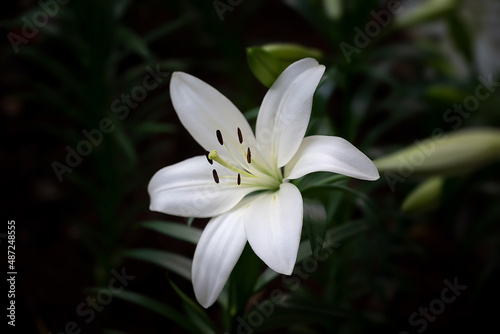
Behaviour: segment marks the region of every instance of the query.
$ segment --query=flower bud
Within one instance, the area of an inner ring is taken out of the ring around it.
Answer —
[[[415,213],[428,211],[433,209],[439,205],[441,197],[444,181],[443,177],[434,177],[425,181],[412,191],[405,199],[401,207],[401,211],[407,213]]]
[[[434,0],[432,1],[428,1],[421,3],[415,4],[414,8],[409,8],[407,9],[396,17],[395,24],[398,28],[405,28],[414,25],[430,21],[435,19],[440,18],[445,14],[452,11],[459,5],[457,0]]]
[[[258,80],[267,87],[271,87],[274,82],[279,76],[289,65],[298,60],[309,57],[318,59],[322,57],[321,51],[312,48],[308,48],[295,44],[269,44],[259,47],[250,47],[246,49],[248,63],[251,70]]]
[[[341,18],[342,17],[343,7],[342,0],[323,0],[323,6],[327,17],[333,20],[337,20]]]
[[[394,172],[403,177],[408,177],[413,174],[428,175],[458,175],[467,173],[490,163],[500,158],[500,130],[491,128],[477,128],[458,131],[453,132],[447,135],[435,136],[428,138],[422,141],[418,141],[413,145],[398,151],[385,157],[378,158],[374,162],[380,172]]]

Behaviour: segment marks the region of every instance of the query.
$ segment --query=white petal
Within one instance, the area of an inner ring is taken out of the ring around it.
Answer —
[[[239,150],[239,146],[237,128],[239,127],[242,133],[245,147],[250,146],[255,147],[255,138],[252,129],[243,115],[227,98],[214,88],[201,80],[191,75],[181,72],[173,72],[170,84],[170,94],[173,105],[181,122],[193,138],[207,151],[217,150],[220,156],[228,160],[233,160],[227,150],[219,144],[216,135],[217,130],[221,131],[224,141],[234,155]]]
[[[239,207],[224,214],[211,219],[205,228],[197,245],[193,259],[192,270],[192,282],[196,298],[201,305],[206,308],[212,305],[217,299],[242,252],[247,240],[245,234],[241,214],[246,210]]]
[[[302,226],[303,214],[303,206],[302,197],[299,190],[293,185],[289,183],[283,183],[278,191],[274,192],[257,195],[249,205],[244,217],[245,230],[247,238],[253,250],[270,268],[279,273],[289,275],[292,273],[296,260],[299,245]]]
[[[256,189],[236,184],[236,178],[220,178],[220,184],[215,183],[212,173],[216,163],[210,165],[205,156],[194,157],[164,168],[158,171],[151,179],[148,188],[151,199],[150,210],[179,216],[192,217],[211,217],[223,213],[232,208],[246,195]],[[225,174],[234,176],[237,174],[222,167],[218,171]]]
[[[296,154],[292,159],[285,167],[285,178],[294,179],[301,177],[311,172],[324,171],[337,173],[364,180],[375,180],[379,178],[379,174],[377,168],[369,158],[350,143],[344,139],[339,137],[325,136],[311,136],[305,138]]]
[[[311,111],[313,94],[324,72],[325,67],[312,58],[305,58],[290,65],[273,84],[264,98],[258,116],[256,126],[256,133],[258,149],[265,160],[277,163],[277,167],[282,167],[289,161],[298,149],[307,129]]]

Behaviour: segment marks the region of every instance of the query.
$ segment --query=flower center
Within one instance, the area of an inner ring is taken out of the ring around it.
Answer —
[[[214,168],[212,172],[215,183],[219,183],[221,178],[235,179],[237,185],[242,184],[242,176],[247,177],[247,184],[251,184],[258,187],[269,189],[273,189],[280,186],[278,185],[282,182],[282,178],[274,177],[256,163],[252,158],[252,153],[250,147],[244,149],[243,144],[243,136],[240,128],[238,126],[237,130],[237,134],[239,145],[237,148],[236,156],[224,141],[220,130],[216,130],[216,136],[220,145],[224,146],[232,158],[232,163],[225,160],[218,154],[216,150],[208,151],[206,153],[207,160],[211,164],[215,161],[222,166],[238,174],[236,175],[219,175]]]

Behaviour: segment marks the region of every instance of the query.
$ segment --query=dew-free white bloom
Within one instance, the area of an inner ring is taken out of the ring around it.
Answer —
[[[287,180],[299,178],[311,172],[322,171],[338,173],[364,180],[375,180],[379,178],[378,171],[370,159],[348,142],[339,137],[313,136],[304,138],[311,112],[313,94],[326,68],[313,59],[305,58],[290,65],[279,77],[265,96],[258,115],[255,135],[244,116],[231,102],[215,89],[204,82],[186,73],[176,72],[171,76],[170,93],[173,105],[181,122],[195,140],[206,150],[207,154],[191,158],[160,170],[152,178],[148,188],[151,199],[151,210],[173,215],[197,217],[213,217],[206,226],[198,243],[193,259],[192,278],[195,295],[201,306],[208,307],[215,302],[248,241],[253,250],[271,269],[283,274],[291,274],[295,263],[301,234],[303,215],[303,202],[299,189]]]

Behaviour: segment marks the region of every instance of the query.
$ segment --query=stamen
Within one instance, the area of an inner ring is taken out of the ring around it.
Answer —
[[[207,151],[206,151],[205,155],[206,155],[207,160],[211,165],[213,164],[213,160],[209,158],[209,153],[211,152]]]
[[[241,178],[240,174],[238,174],[237,179],[237,184],[240,185],[241,183]]]
[[[247,152],[247,161],[250,165],[251,161],[251,154],[250,147],[248,147]]]
[[[216,135],[218,140],[221,146],[222,145],[224,144],[222,135],[220,130],[216,130]]]
[[[238,126],[237,130],[239,142],[241,145],[243,142],[243,138],[242,133],[239,127]]]
[[[212,172],[214,180],[218,185],[219,182],[219,178],[217,173],[215,169],[213,169],[213,172]]]

